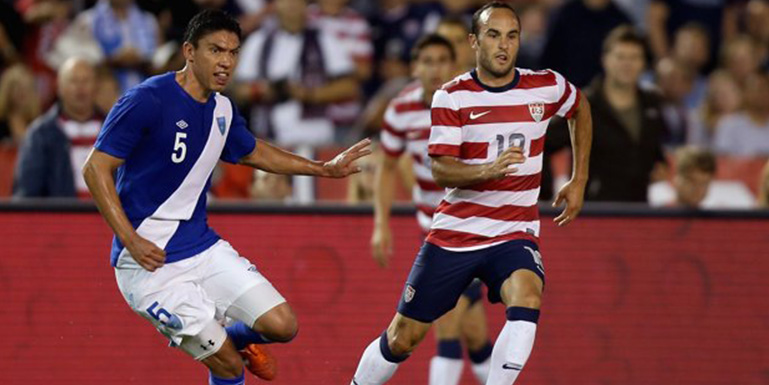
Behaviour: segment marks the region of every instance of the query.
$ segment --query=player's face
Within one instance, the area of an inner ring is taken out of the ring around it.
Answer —
[[[414,65],[413,72],[414,77],[419,79],[426,93],[431,94],[444,84],[450,80],[454,67],[454,62],[452,59],[451,54],[448,48],[442,45],[435,44],[427,46],[422,49]]]
[[[493,8],[485,10],[481,16],[478,35],[471,35],[471,43],[476,52],[476,59],[480,67],[491,75],[498,78],[509,76],[513,70],[520,44],[520,26],[514,14],[507,9]]]
[[[475,56],[468,37],[468,31],[460,26],[452,24],[441,24],[436,31],[437,34],[451,42],[455,51],[457,59],[456,61],[458,70],[463,72],[475,66]]]
[[[607,81],[626,87],[635,86],[638,82],[645,65],[645,61],[643,48],[636,44],[628,43],[616,43],[609,51],[604,54],[603,63]]]
[[[206,89],[217,92],[223,91],[227,85],[232,75],[237,64],[240,47],[240,41],[237,35],[229,31],[222,30],[211,33],[204,36],[199,40],[197,48],[191,47],[189,53],[190,57],[186,58],[190,61],[194,73],[199,83]]]

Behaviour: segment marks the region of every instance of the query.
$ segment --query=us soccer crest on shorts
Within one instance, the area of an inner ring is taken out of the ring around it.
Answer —
[[[404,291],[404,301],[407,303],[413,300],[415,294],[415,290],[411,285],[407,285]]]

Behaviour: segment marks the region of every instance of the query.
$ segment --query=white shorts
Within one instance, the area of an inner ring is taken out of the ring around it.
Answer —
[[[122,256],[120,267],[115,269],[118,286],[124,298],[133,310],[151,322],[160,332],[171,340],[173,346],[177,346],[197,359],[203,359],[218,351],[227,336],[222,326],[228,317],[252,326],[256,319],[285,300],[265,277],[247,259],[240,256],[227,241],[220,240],[210,248],[195,256],[165,265],[153,272],[145,270],[127,255]]]

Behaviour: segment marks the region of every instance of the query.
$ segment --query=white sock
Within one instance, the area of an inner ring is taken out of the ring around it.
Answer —
[[[480,363],[472,363],[472,371],[476,378],[479,384],[486,384],[488,378],[491,365],[491,356],[488,359]]]
[[[381,346],[382,342],[380,337],[372,342],[364,351],[352,381],[349,385],[378,385],[383,384],[392,377],[400,363],[391,362],[384,357]]]
[[[434,356],[431,360],[430,364],[429,379],[429,385],[456,385],[460,382],[463,366],[463,360],[438,356]]]
[[[526,321],[516,320],[514,321],[507,321],[495,343],[491,358],[491,368],[485,385],[510,385],[514,383],[529,357],[533,347],[537,325],[536,323]]]

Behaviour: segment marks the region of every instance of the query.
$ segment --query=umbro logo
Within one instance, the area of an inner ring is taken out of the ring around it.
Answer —
[[[469,116],[470,120],[474,120],[486,115],[490,113],[491,111],[492,110],[488,110],[486,111],[481,113],[475,114],[475,112],[471,112]]]
[[[181,120],[176,122],[177,127],[181,128],[179,129],[184,129],[188,127],[188,123],[183,120]]]

